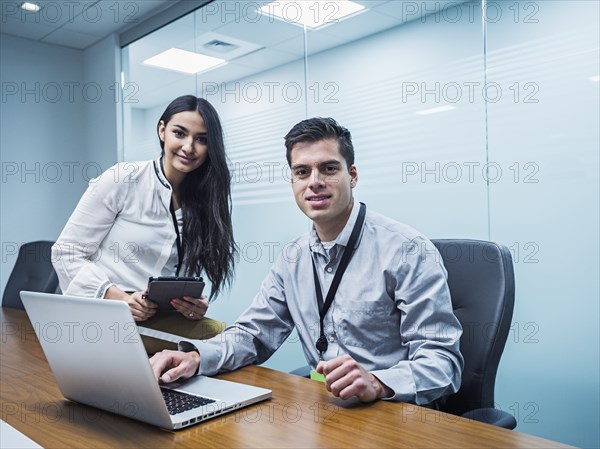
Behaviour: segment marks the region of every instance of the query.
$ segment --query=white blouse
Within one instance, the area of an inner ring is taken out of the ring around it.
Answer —
[[[166,276],[175,274],[178,261],[175,230],[170,208],[172,189],[163,172],[160,159],[152,161],[117,163],[91,182],[52,249],[52,261],[59,278],[61,290],[67,295],[97,298],[103,298],[107,289],[114,284],[123,291],[137,291],[146,289],[149,276]],[[179,230],[182,235],[182,213],[180,208],[176,213]]]

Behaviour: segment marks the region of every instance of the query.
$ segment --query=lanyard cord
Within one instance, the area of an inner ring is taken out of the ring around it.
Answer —
[[[176,246],[177,250],[178,262],[176,268],[176,276],[178,276],[182,266],[183,262],[183,257],[184,253],[183,242],[180,235],[179,228],[174,208],[173,199],[173,190],[171,186],[161,179],[159,174],[155,163],[154,167],[155,167],[156,174],[162,184],[172,192],[171,195],[169,209],[172,218],[174,229],[176,233]],[[165,179],[167,178],[164,169],[163,160],[165,156],[161,155],[159,165],[160,165],[160,169]]]
[[[176,276],[179,276],[179,273],[182,266],[183,258],[183,243],[181,240],[179,229],[173,203],[173,200],[171,196],[169,209],[171,214],[172,219],[176,234],[176,242],[178,261],[176,268]]]
[[[366,205],[360,202],[360,210],[356,221],[338,267],[335,274],[331,285],[328,291],[325,302],[323,302],[323,297],[314,258],[311,258],[312,262],[315,287],[319,309],[320,327],[320,335],[316,343],[316,347],[320,354],[327,350],[328,344],[324,332],[324,318],[332,303],[342,277],[348,265],[354,251],[354,248],[365,220],[366,210]]]

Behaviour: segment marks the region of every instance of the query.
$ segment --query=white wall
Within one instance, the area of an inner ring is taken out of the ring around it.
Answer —
[[[1,50],[0,73],[2,84],[2,100],[0,106],[0,146],[2,170],[1,189],[1,227],[2,265],[0,275],[0,286],[3,290],[14,264],[21,243],[36,240],[55,240],[58,236],[86,187],[89,180],[117,161],[117,106],[114,100],[115,73],[118,68],[118,50],[114,37],[110,37],[84,51],[76,50],[1,34],[0,39]]]
[[[121,107],[123,99],[119,84],[120,74],[120,51],[117,34],[113,34],[86,49],[83,53],[83,66],[85,83],[99,87],[101,94],[97,99],[84,102],[84,116],[85,146],[87,157],[105,169],[122,158],[123,151],[120,137],[120,128],[122,124],[120,119]],[[136,101],[135,94],[127,97],[127,101]]]
[[[73,207],[85,187],[85,181],[82,176],[82,163],[86,158],[82,87],[84,83],[83,64],[83,52],[0,34],[2,95],[0,123],[2,171],[1,194],[1,231],[2,253],[1,284],[3,290],[14,263],[19,246],[25,242],[44,239],[52,240],[57,237]],[[9,93],[14,86],[17,92],[13,95]],[[69,86],[73,87],[71,96]]]

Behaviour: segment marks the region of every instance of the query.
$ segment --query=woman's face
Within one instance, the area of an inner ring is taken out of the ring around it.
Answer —
[[[208,155],[207,134],[204,121],[200,114],[196,111],[185,111],[173,115],[166,125],[162,120],[159,124],[158,129],[159,137],[164,144],[164,167],[167,177],[171,174],[178,176],[184,175],[193,171],[202,165],[205,161]]]

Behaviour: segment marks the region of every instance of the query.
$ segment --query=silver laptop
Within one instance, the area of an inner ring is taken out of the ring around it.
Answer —
[[[196,376],[186,381],[160,386],[154,375],[134,320],[126,303],[119,301],[90,299],[23,291],[19,294],[61,391],[65,398],[164,428],[179,429],[272,397],[271,390],[203,376]]]

